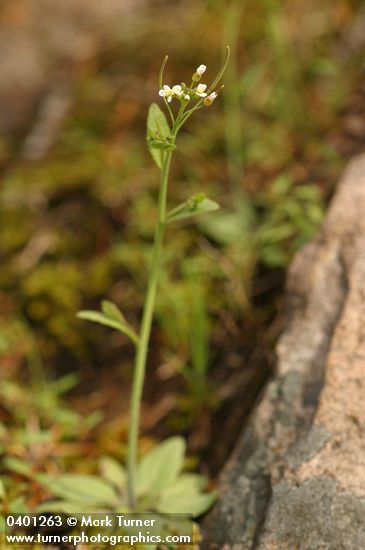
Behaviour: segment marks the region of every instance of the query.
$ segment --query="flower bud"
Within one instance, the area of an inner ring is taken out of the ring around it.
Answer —
[[[199,66],[196,71],[193,75],[192,78],[193,82],[198,82],[203,74],[204,74],[206,70],[206,66],[202,64],[202,65]]]

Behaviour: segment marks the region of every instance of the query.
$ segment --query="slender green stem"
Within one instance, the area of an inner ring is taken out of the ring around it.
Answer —
[[[164,162],[161,172],[160,191],[158,205],[158,218],[153,245],[152,258],[149,274],[146,298],[144,305],[139,340],[136,353],[130,411],[127,470],[128,468],[128,497],[130,509],[134,509],[136,505],[136,475],[141,403],[149,343],[157,289],[160,271],[162,246],[164,237],[166,222],[166,209],[168,181],[172,152],[166,152]]]
[[[166,209],[169,173],[172,155],[172,150],[165,153],[161,171],[160,188],[158,204],[158,217],[153,246],[151,262],[139,336],[136,349],[130,409],[130,415],[128,441],[127,474],[127,482],[128,500],[131,511],[135,509],[137,504],[136,485],[138,449],[138,439],[139,433],[141,404],[150,336],[161,266],[161,256],[166,224]],[[164,100],[172,121],[171,136],[171,143],[174,144],[179,130],[194,111],[202,105],[202,100],[198,102],[194,108],[186,111],[187,101],[181,101],[179,111],[175,117],[165,97]],[[225,63],[211,86],[215,86],[221,79],[228,62],[229,54],[229,48],[227,45],[227,54]],[[161,66],[159,80],[160,90],[163,85],[163,76],[167,59],[167,55]]]

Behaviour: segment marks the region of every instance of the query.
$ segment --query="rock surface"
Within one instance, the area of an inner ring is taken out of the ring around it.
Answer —
[[[246,550],[359,550],[365,547],[365,154],[350,162],[340,183],[321,231],[317,238],[298,253],[290,269],[287,286],[288,316],[286,327],[277,348],[278,363],[276,375],[267,388],[222,475],[220,489],[221,499],[204,524],[205,545]]]

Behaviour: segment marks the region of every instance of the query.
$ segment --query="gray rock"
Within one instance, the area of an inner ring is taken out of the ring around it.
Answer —
[[[289,271],[287,287],[287,325],[277,347],[278,368],[275,378],[268,386],[222,475],[220,486],[220,500],[205,522],[203,530],[205,547],[214,546],[247,550],[355,550],[365,547],[365,228],[365,154],[350,163],[339,185],[322,229],[316,239],[298,253]]]

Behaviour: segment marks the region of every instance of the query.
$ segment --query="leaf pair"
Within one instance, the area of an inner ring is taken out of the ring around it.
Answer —
[[[82,319],[98,323],[118,330],[124,334],[133,341],[137,346],[139,338],[135,331],[128,323],[123,314],[115,304],[107,300],[103,300],[101,304],[102,308],[102,312],[91,310],[85,310],[78,312],[77,316]]]
[[[219,205],[214,201],[206,197],[205,194],[200,192],[192,196],[186,201],[180,205],[175,208],[167,214],[166,221],[171,222],[189,218],[194,216],[219,209]]]

